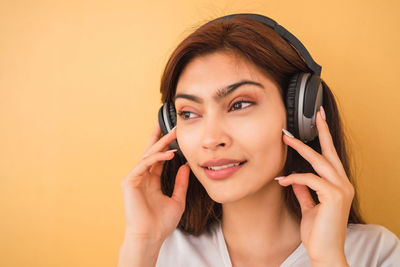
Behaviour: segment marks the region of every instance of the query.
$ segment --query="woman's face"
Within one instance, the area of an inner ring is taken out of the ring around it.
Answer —
[[[177,119],[177,141],[193,172],[213,200],[219,203],[225,203],[238,200],[256,192],[265,186],[274,182],[273,178],[281,174],[286,159],[287,147],[282,140],[282,128],[286,128],[286,111],[277,85],[253,64],[241,58],[225,52],[215,52],[215,53],[193,59],[185,68],[179,78],[176,91],[175,107],[178,114]],[[217,180],[208,177],[202,165],[207,161],[221,158],[234,159],[247,162],[229,177]],[[260,84],[244,84],[227,94],[217,93],[221,89],[244,80]],[[192,95],[192,99],[176,96],[180,94]],[[193,101],[193,96],[200,101]]]

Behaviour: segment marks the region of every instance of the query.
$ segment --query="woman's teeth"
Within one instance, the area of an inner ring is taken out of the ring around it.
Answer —
[[[218,170],[227,168],[235,166],[237,166],[241,163],[232,163],[234,164],[230,164],[221,166],[215,166],[215,167],[213,166],[207,167],[208,169],[213,170]]]

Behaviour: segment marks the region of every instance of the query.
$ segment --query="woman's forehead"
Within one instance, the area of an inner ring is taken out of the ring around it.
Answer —
[[[220,52],[216,52],[211,54],[196,57],[189,62],[178,77],[177,85],[175,94],[194,92],[201,92],[208,88],[212,88],[211,91],[219,90],[233,84],[243,80],[248,80],[260,84],[268,84],[273,83],[276,85],[271,75],[261,69],[253,63],[248,61],[242,56],[230,53]]]

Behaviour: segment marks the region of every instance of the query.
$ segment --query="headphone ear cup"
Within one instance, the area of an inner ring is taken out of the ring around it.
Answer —
[[[168,134],[177,124],[177,117],[176,110],[174,104],[170,102],[167,102],[163,104],[159,110],[158,115],[158,119],[161,130],[163,134],[164,135]],[[184,156],[182,152],[179,147],[179,145],[177,141],[177,139],[174,139],[168,146],[172,149],[177,149],[176,153],[183,157],[184,159]]]
[[[322,104],[323,91],[322,84],[320,77],[316,75],[312,75],[311,73],[296,73],[291,79],[288,86],[286,98],[287,116],[287,128],[295,137],[306,143],[315,139],[318,134],[315,121],[317,112]]]
[[[295,89],[300,86],[300,80],[299,78],[300,74],[298,73],[291,77],[287,90],[286,99],[287,122],[287,130],[293,134],[297,139],[299,135],[298,124],[298,90]]]
[[[323,87],[321,78],[317,75],[311,75],[306,83],[305,87],[303,103],[302,120],[300,124],[299,123],[299,128],[302,132],[303,139],[307,142],[314,140],[318,135],[318,131],[316,125],[316,115],[323,103]]]
[[[158,114],[158,118],[159,124],[163,134],[164,135],[168,134],[176,125],[176,118],[177,116],[176,111],[174,105],[169,102],[165,102],[160,108]]]

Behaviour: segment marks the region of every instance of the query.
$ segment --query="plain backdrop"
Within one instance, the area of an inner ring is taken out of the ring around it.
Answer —
[[[400,98],[399,86],[400,36],[399,2],[394,0],[332,1],[224,1],[220,0],[110,1],[69,0],[65,1],[4,1],[0,2],[0,249],[0,265],[9,267],[18,266],[116,266],[125,225],[120,182],[138,161],[153,129],[161,103],[159,90],[161,74],[170,55],[178,43],[199,26],[209,20],[227,14],[243,12],[259,13],[271,17],[299,38],[322,67],[322,76],[335,94],[350,140],[362,212],[368,223],[379,224],[400,235],[400,166],[399,162]]]

